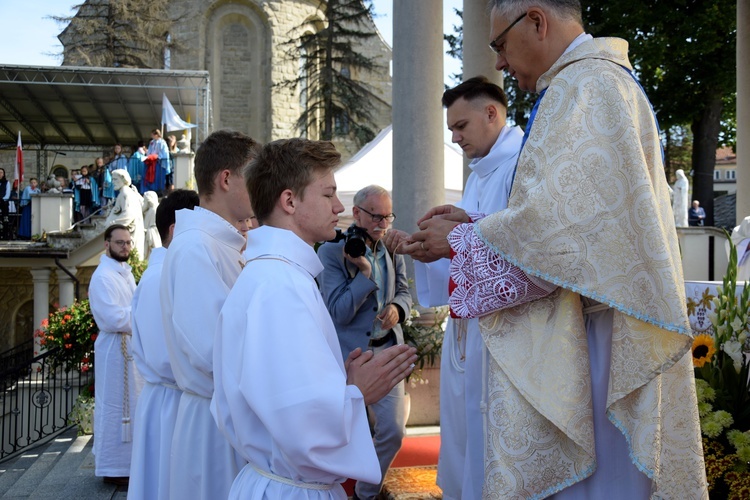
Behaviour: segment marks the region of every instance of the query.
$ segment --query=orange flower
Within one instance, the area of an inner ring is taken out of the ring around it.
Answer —
[[[46,328],[49,324],[48,318],[47,320],[46,318],[42,320],[41,325],[44,328]]]
[[[72,344],[65,344],[64,347],[66,349],[70,349],[72,348]]]
[[[64,340],[68,340],[70,338],[70,334],[69,333],[65,333],[67,334],[64,334],[63,338]]]
[[[63,319],[66,320],[71,320],[72,318],[72,316],[68,314],[67,314],[63,316]]]

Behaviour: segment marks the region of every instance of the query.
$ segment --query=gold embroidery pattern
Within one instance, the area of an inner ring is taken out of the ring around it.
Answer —
[[[639,86],[618,64],[628,67],[626,41],[600,38],[584,43],[560,59],[539,81],[538,90],[549,86],[521,155],[508,209],[486,217],[476,227],[477,234],[499,253],[528,272],[563,286],[547,298],[488,315],[479,324],[491,355],[489,387],[485,498],[531,498],[545,496],[587,477],[593,471],[595,455],[587,342],[579,293],[615,307],[607,414],[629,440],[635,465],[653,477],[653,498],[708,498],[692,370],[688,354],[691,342],[680,256],[652,111]]]

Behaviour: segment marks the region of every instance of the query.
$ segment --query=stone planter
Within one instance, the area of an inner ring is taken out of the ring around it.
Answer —
[[[434,426],[440,424],[439,402],[440,388],[440,360],[438,359],[433,367],[425,367],[422,371],[421,376],[421,380],[411,380],[407,382],[405,387],[409,400],[410,409],[407,421],[407,426]]]

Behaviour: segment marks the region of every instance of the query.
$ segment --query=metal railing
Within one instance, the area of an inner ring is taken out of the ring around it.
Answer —
[[[94,382],[93,370],[83,374],[76,370],[66,371],[53,365],[51,355],[55,350],[49,350],[27,361],[5,369],[0,374],[0,460],[14,456],[36,443],[51,437],[69,427],[68,417],[81,390]]]
[[[34,342],[32,338],[4,352],[0,353],[0,373],[3,373],[15,367],[29,363],[33,357],[34,353]],[[0,378],[0,386],[5,388],[5,386]]]

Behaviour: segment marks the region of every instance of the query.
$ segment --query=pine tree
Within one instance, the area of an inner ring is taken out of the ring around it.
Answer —
[[[318,8],[325,14],[325,25],[321,28],[319,20],[311,19],[296,27],[294,31],[304,33],[286,42],[290,47],[286,54],[289,59],[300,59],[300,76],[279,82],[279,86],[298,90],[304,102],[302,111],[297,121],[297,127],[304,136],[317,130],[320,139],[331,140],[335,137],[351,137],[361,146],[376,136],[372,112],[376,104],[389,107],[388,103],[379,97],[369,85],[357,79],[356,75],[376,71],[388,71],[387,66],[382,66],[373,58],[363,55],[357,48],[378,36],[375,31],[367,29],[373,14],[373,6],[369,0],[329,0],[321,1]]]
[[[64,65],[139,68],[164,68],[169,52],[177,48],[169,35],[171,27],[177,20],[170,16],[168,0],[88,0],[73,7],[78,12],[73,16],[54,16],[54,20],[67,26],[59,36],[64,46]]]

